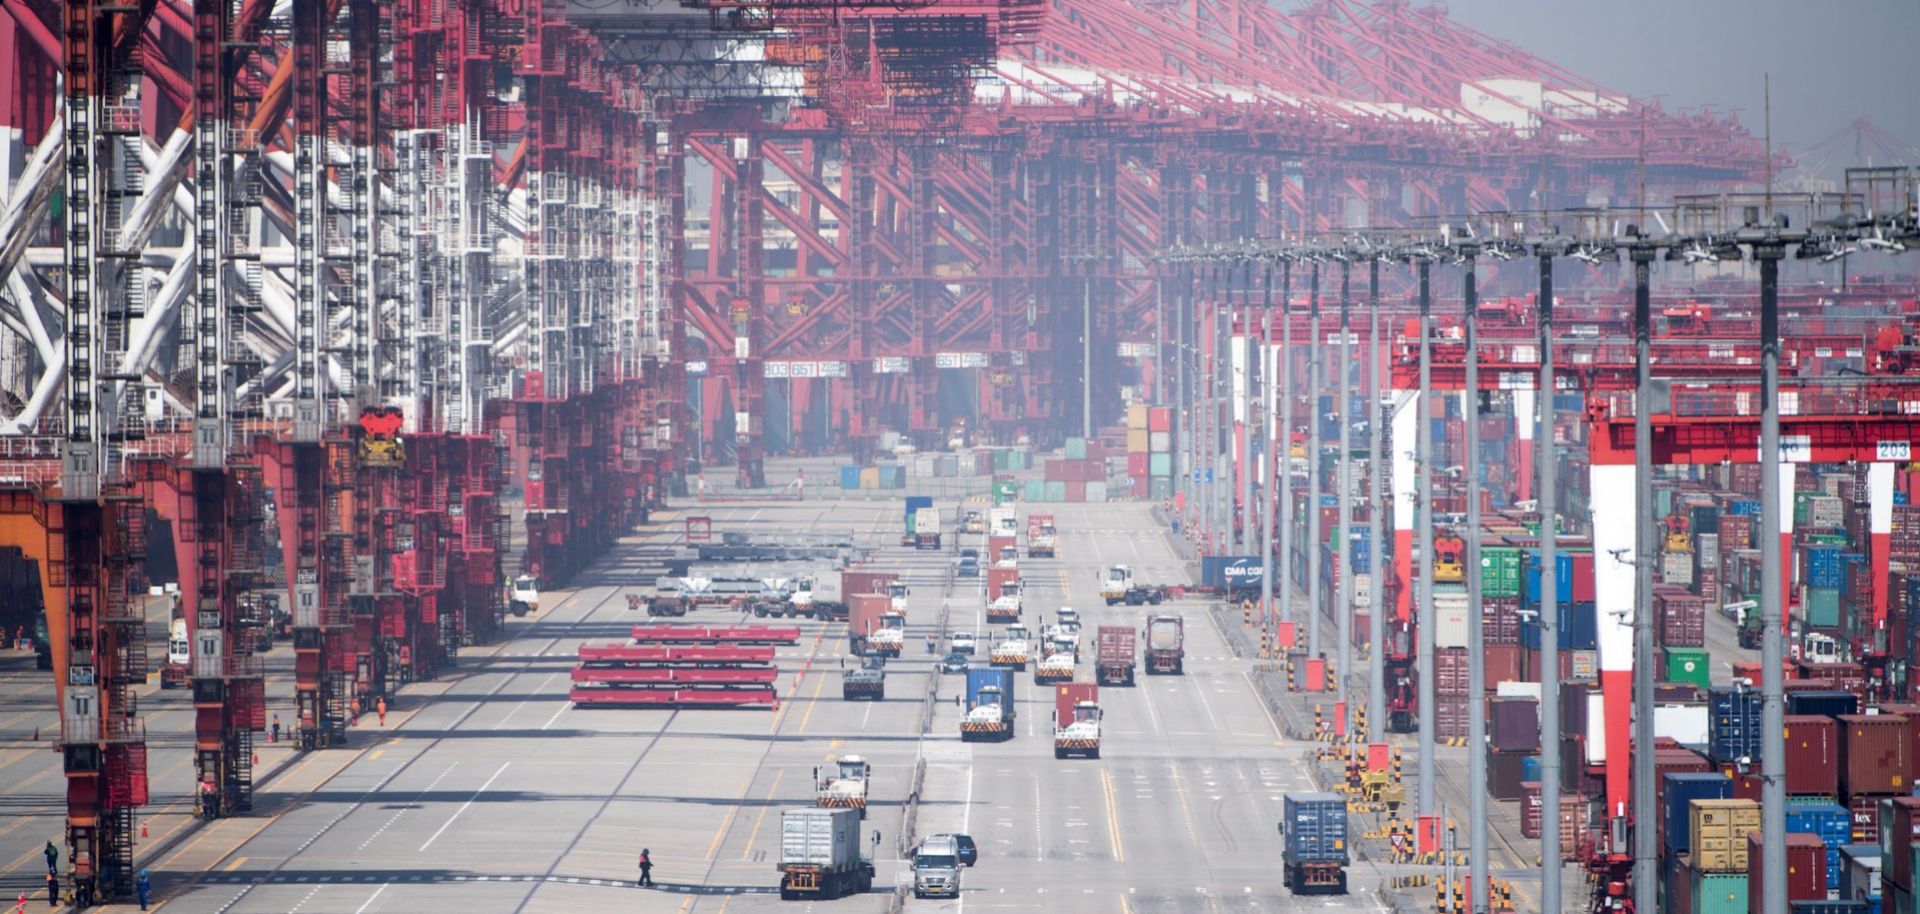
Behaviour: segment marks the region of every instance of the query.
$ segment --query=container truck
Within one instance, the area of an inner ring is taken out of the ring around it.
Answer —
[[[938,510],[932,507],[920,508],[916,513],[914,525],[915,548],[922,550],[937,550],[941,548],[942,536]]]
[[[878,655],[870,654],[861,658],[860,666],[842,671],[843,689],[843,700],[858,700],[881,701],[885,696],[885,658]]]
[[[917,546],[919,534],[918,524],[921,510],[933,508],[933,499],[929,496],[909,496],[905,498],[904,527],[900,543],[904,546]],[[933,532],[937,536],[937,524]]]
[[[1346,894],[1346,868],[1348,861],[1346,798],[1332,793],[1289,792],[1284,796],[1282,821],[1278,825],[1284,841],[1283,862],[1283,883],[1295,894]]]
[[[1115,565],[1107,569],[1100,584],[1100,595],[1108,606],[1124,603],[1131,605],[1153,604],[1158,605],[1168,597],[1164,587],[1143,585],[1136,582],[1131,567],[1124,565]]]
[[[991,600],[986,609],[986,621],[990,624],[1018,623],[1022,612],[1021,580],[1017,577],[1001,584],[999,590],[999,596]]]
[[[813,618],[823,621],[839,621],[848,619],[848,608],[844,583],[844,576],[823,570],[816,574],[801,576],[793,581],[793,588],[788,600],[790,614]],[[756,615],[761,615],[761,607],[756,606]]]
[[[1055,545],[1056,533],[1053,514],[1031,514],[1028,518],[1028,557],[1047,557],[1051,558],[1056,556]]]
[[[1183,617],[1169,615],[1154,615],[1147,620],[1145,634],[1147,670],[1150,674],[1183,674]]]
[[[780,895],[783,900],[836,898],[871,890],[875,870],[871,857],[862,855],[859,811],[851,808],[804,808],[783,811],[781,824]],[[877,847],[880,837],[876,831],[871,840],[871,847]]]
[[[187,622],[184,617],[171,619],[168,642],[166,665],[161,669],[160,685],[162,689],[183,688],[189,686],[190,644]]]
[[[866,814],[872,765],[859,756],[850,755],[837,759],[830,759],[826,766],[816,766],[813,773],[816,787],[816,806],[823,809],[855,809],[863,820]]]
[[[1098,704],[1098,686],[1090,683],[1062,683],[1054,687],[1056,706],[1054,712],[1054,751],[1057,760],[1076,754],[1091,759],[1100,758],[1100,728],[1102,712]]]
[[[1013,676],[1010,670],[995,668],[971,669],[967,672],[965,700],[965,715],[961,722],[961,737],[963,741],[998,740],[1010,739],[1013,734],[1016,714],[1012,696]]]
[[[850,653],[857,656],[867,654],[872,650],[871,635],[879,630],[881,618],[890,611],[890,600],[883,594],[856,594],[849,599],[848,640]]]
[[[1035,665],[1033,677],[1036,685],[1046,685],[1071,682],[1075,676],[1076,660],[1073,654],[1065,652],[1053,652],[1048,654]]]
[[[868,635],[868,646],[870,651],[887,657],[900,657],[904,644],[904,614],[890,610],[879,616],[878,627]]]
[[[1134,629],[1127,626],[1100,626],[1096,633],[1096,682],[1102,685],[1134,685],[1136,640]]]
[[[516,617],[524,616],[531,612],[538,612],[539,598],[536,579],[529,575],[522,575],[513,579],[509,588],[508,610]]]
[[[987,531],[990,538],[1005,538],[1010,542],[1017,534],[1018,513],[1016,509],[1010,506],[1001,506],[990,509],[988,527]]]
[[[981,534],[986,532],[986,521],[983,515],[977,511],[967,511],[964,515],[962,525],[963,532],[973,534]]]
[[[990,652],[990,663],[997,667],[1004,667],[1017,671],[1023,671],[1031,658],[1032,649],[1030,641],[1030,633],[1021,625],[1017,624],[1009,627],[1002,639],[995,644]]]

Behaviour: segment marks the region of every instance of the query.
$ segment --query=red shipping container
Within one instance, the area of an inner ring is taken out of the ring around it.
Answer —
[[[1839,717],[1841,788],[1848,796],[1911,794],[1909,749],[1910,741],[1907,719],[1893,715],[1844,715]]]
[[[1750,800],[1758,802],[1762,794],[1762,784],[1759,768],[1752,765],[1744,774],[1736,764],[1730,762],[1721,764],[1719,768],[1720,773],[1728,777],[1732,785],[1730,798]]]
[[[1435,737],[1439,739],[1462,739],[1468,736],[1467,705],[1468,697],[1464,695],[1442,695],[1437,697],[1435,708]]]
[[[1520,680],[1520,661],[1521,647],[1516,644],[1486,644],[1483,651],[1484,689],[1489,692],[1495,691],[1499,682]]]
[[[1434,655],[1435,677],[1435,693],[1444,696],[1466,696],[1471,690],[1469,676],[1468,656],[1465,648],[1445,648],[1436,650]]]
[[[1073,503],[1080,503],[1086,501],[1086,483],[1082,481],[1070,481],[1065,483],[1066,501]]]
[[[1752,548],[1752,533],[1754,526],[1752,517],[1743,515],[1735,515],[1722,512],[1719,521],[1719,547],[1723,554],[1736,550]]]
[[[1915,841],[1920,841],[1920,797],[1905,796],[1879,799],[1879,843],[1883,852],[1883,880],[1911,891],[1915,888],[1911,853],[1902,853],[1897,850],[1911,847]]]
[[[1572,557],[1572,595],[1574,603],[1590,603],[1595,601],[1595,568],[1594,557],[1591,552],[1573,552]]]
[[[1789,795],[1837,796],[1839,788],[1839,747],[1838,726],[1833,718],[1815,715],[1798,715],[1784,717],[1786,764],[1786,790]]]
[[[1484,640],[1486,645],[1517,645],[1520,639],[1519,598],[1492,598],[1483,600],[1484,628]],[[1518,676],[1518,665],[1514,679]]]
[[[1705,599],[1677,587],[1655,587],[1654,600],[1659,642],[1662,646],[1679,647],[1705,647]]]
[[[1560,832],[1563,858],[1575,859],[1579,853],[1578,844],[1587,828],[1588,804],[1586,797],[1573,793],[1563,793],[1561,797]],[[1543,807],[1539,782],[1528,781],[1521,784],[1526,793],[1522,803],[1522,817],[1521,826],[1523,836],[1536,839],[1540,837]]]
[[[1539,710],[1537,702],[1529,698],[1496,698],[1488,701],[1487,717],[1490,727],[1489,746],[1501,752],[1523,754],[1535,752],[1540,748]]]
[[[1129,477],[1138,480],[1144,480],[1150,477],[1150,455],[1146,452],[1129,452],[1127,456],[1127,473]]]
[[[1172,411],[1171,407],[1151,407],[1148,414],[1148,426],[1150,432],[1166,432],[1171,431]]]
[[[1786,835],[1787,851],[1787,897],[1789,901],[1804,900],[1824,900],[1826,896],[1826,848],[1817,836],[1804,833],[1790,833]],[[1748,834],[1749,872],[1749,914],[1762,914],[1767,897],[1762,850],[1762,835],[1757,831]]]
[[[1879,707],[1880,713],[1900,716],[1907,720],[1909,739],[1908,757],[1909,765],[1909,784],[1920,780],[1920,704],[1906,703],[1882,703]]]

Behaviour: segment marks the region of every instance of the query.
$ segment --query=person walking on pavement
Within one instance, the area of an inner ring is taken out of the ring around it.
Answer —
[[[47,870],[49,875],[55,875],[57,871],[59,852],[53,841],[49,840],[46,844],[43,852],[47,865]]]
[[[57,876],[50,873],[47,878],[48,901],[49,907],[58,906],[59,880]]]
[[[272,717],[270,736],[270,742],[278,742],[280,738],[281,725],[279,716],[276,712]]]
[[[135,886],[141,911],[146,911],[149,905],[151,884],[148,870],[144,868],[139,871]]]
[[[651,873],[653,866],[650,857],[650,849],[643,848],[639,857],[638,864],[640,875],[637,885],[644,887],[652,887],[654,884],[651,878]]]
[[[387,703],[385,697],[379,697],[376,702],[376,709],[380,726],[384,727],[386,722],[387,710]]]
[[[936,645],[936,641],[934,636],[930,634],[926,636],[925,645],[926,652],[929,656],[935,653]]]

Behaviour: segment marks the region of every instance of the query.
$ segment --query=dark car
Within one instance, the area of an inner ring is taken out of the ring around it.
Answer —
[[[978,852],[975,840],[969,835],[959,834],[939,835],[954,839],[958,854],[959,863],[969,867],[974,866],[978,859]]]
[[[977,558],[963,557],[957,561],[954,574],[958,577],[972,577],[976,578],[980,576],[980,567]]]
[[[943,673],[964,673],[968,671],[970,664],[967,656],[957,652],[947,654],[940,662],[939,667]]]
[[[960,559],[972,559],[977,562],[979,555],[978,548],[967,547],[960,550],[959,555]]]

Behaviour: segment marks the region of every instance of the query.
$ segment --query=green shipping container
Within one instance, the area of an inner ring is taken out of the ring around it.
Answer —
[[[1042,480],[1027,480],[1024,493],[1022,497],[1024,501],[1035,502],[1047,500],[1046,483]]]
[[[1149,465],[1150,477],[1170,477],[1172,473],[1172,455],[1168,453],[1151,453],[1149,457]]]
[[[1483,544],[1480,551],[1482,564],[1481,575],[1481,589],[1483,598],[1513,598],[1521,595],[1521,554],[1519,548],[1506,546],[1489,546]]]
[[[1691,683],[1703,689],[1710,687],[1710,664],[1707,652],[1701,648],[1669,647],[1662,649],[1664,657],[1663,666],[1665,681]]]
[[[1691,869],[1692,899],[1691,914],[1745,914],[1749,911],[1748,898],[1748,875],[1744,873],[1706,873]]]
[[[1809,587],[1806,592],[1807,596],[1805,609],[1807,625],[1814,627],[1837,627],[1840,623],[1840,591],[1836,588],[1823,588]]]
[[[1049,502],[1063,502],[1067,501],[1066,482],[1062,481],[1049,481],[1043,483],[1045,496],[1042,500]]]
[[[1066,439],[1064,453],[1065,458],[1069,460],[1080,460],[1086,458],[1086,442],[1084,438],[1073,437]]]
[[[1672,513],[1671,509],[1673,493],[1671,489],[1663,487],[1656,487],[1654,491],[1656,512],[1658,517],[1665,517]]]
[[[1011,451],[1004,449],[997,449],[992,451],[993,457],[993,468],[996,470],[1003,470],[1010,469],[1011,457]]]

